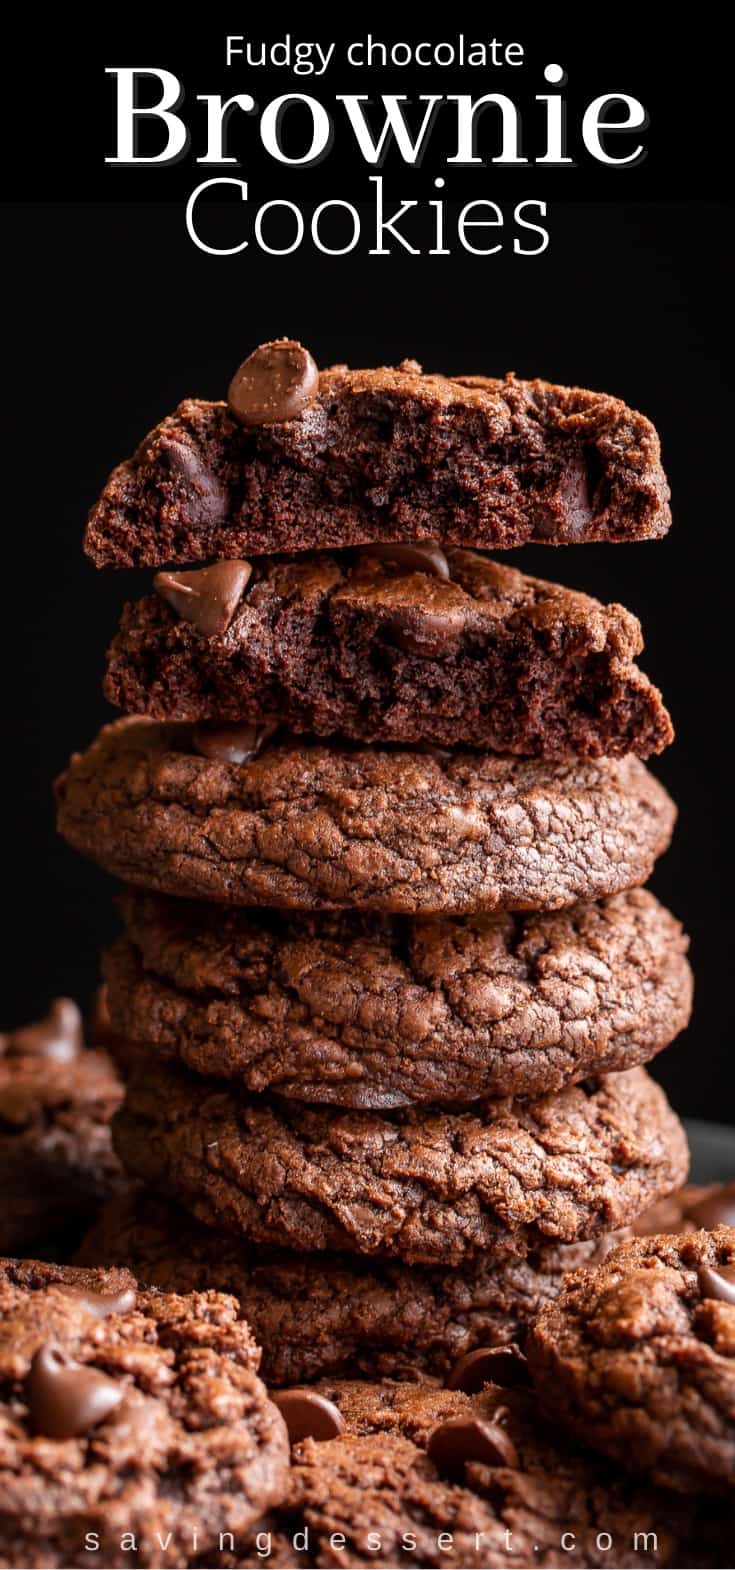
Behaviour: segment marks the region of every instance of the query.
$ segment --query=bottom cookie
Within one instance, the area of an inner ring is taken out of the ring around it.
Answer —
[[[629,1478],[618,1466],[581,1450],[540,1418],[536,1398],[529,1389],[489,1387],[474,1396],[427,1381],[416,1383],[324,1381],[309,1390],[279,1392],[275,1398],[293,1431],[292,1466],[288,1502],[238,1542],[238,1552],[210,1559],[208,1565],[349,1566],[388,1565],[481,1567],[485,1570],[526,1570],[531,1566],[627,1570],[656,1566],[725,1564],[729,1531],[727,1513],[704,1509]]]
[[[543,1246],[526,1258],[493,1265],[482,1258],[454,1269],[407,1267],[397,1262],[378,1263],[338,1254],[311,1256],[252,1247],[193,1222],[185,1213],[146,1190],[136,1189],[108,1205],[82,1245],[77,1262],[90,1265],[126,1265],[144,1283],[171,1291],[187,1292],[212,1288],[235,1294],[262,1350],[262,1376],[276,1386],[350,1372],[405,1378],[426,1371],[446,1375],[461,1356],[482,1345],[500,1346],[523,1341],[527,1324],[540,1307],[555,1298],[566,1271],[602,1258],[616,1239],[614,1235],[578,1244]]]

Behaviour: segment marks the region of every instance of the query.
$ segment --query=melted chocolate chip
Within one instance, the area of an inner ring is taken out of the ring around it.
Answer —
[[[230,413],[239,423],[259,425],[278,423],[298,417],[314,400],[318,387],[319,370],[309,352],[298,342],[284,339],[260,345],[238,368],[229,386],[227,400]]]
[[[700,1291],[703,1297],[730,1304],[735,1305],[735,1265],[712,1267],[705,1265],[699,1268],[698,1275],[698,1280]]]
[[[27,1381],[27,1397],[30,1418],[35,1431],[50,1438],[67,1439],[86,1433],[105,1419],[122,1402],[124,1386],[96,1369],[73,1362],[62,1349],[47,1342],[33,1355]]]
[[[381,543],[361,548],[360,555],[365,558],[374,558],[411,572],[418,572],[449,580],[451,576],[448,562],[445,554],[437,542],[432,540],[405,544]]]
[[[447,1388],[460,1390],[469,1395],[480,1392],[486,1383],[491,1383],[506,1388],[530,1383],[526,1359],[517,1346],[506,1346],[477,1348],[459,1359],[446,1381]]]
[[[72,999],[62,997],[54,1000],[45,1018],[12,1032],[8,1041],[8,1054],[20,1056],[26,1055],[46,1058],[61,1062],[71,1061],[78,1056],[83,1047],[82,1017],[78,1008]]]
[[[291,1389],[273,1393],[272,1398],[285,1420],[291,1444],[307,1438],[323,1441],[335,1438],[344,1431],[344,1421],[338,1407],[324,1395],[306,1388],[295,1387]]]
[[[550,498],[548,502],[539,502],[534,517],[535,533],[540,538],[555,538],[560,531],[567,540],[583,537],[593,515],[590,478],[587,466],[582,457],[569,455],[555,493]]]
[[[112,1314],[128,1312],[135,1307],[136,1295],[134,1288],[127,1288],[116,1294],[108,1293],[99,1293],[80,1287],[63,1284],[57,1289],[64,1295],[74,1299],[79,1305],[97,1318],[105,1318]]]
[[[431,1433],[426,1452],[442,1474],[451,1478],[461,1476],[466,1463],[475,1462],[490,1466],[517,1467],[519,1463],[516,1448],[507,1433],[497,1423],[484,1421],[470,1416],[451,1419],[441,1425]]]
[[[449,654],[456,645],[458,629],[456,623],[439,611],[421,611],[417,613],[411,606],[393,612],[387,621],[387,629],[392,642],[406,652],[425,658],[435,659]]]
[[[240,765],[252,761],[260,754],[267,742],[274,734],[277,728],[275,723],[261,725],[251,724],[216,726],[198,725],[193,732],[193,744],[200,754],[214,761]]]
[[[185,493],[186,512],[190,522],[205,525],[221,522],[227,515],[229,502],[226,489],[208,466],[196,448],[183,442],[168,440],[161,448],[161,456],[167,465],[173,479],[180,484]]]
[[[154,579],[154,589],[176,612],[180,618],[188,622],[207,637],[222,635],[230,624],[252,574],[252,567],[248,562],[240,560],[222,561],[200,570],[180,572],[159,572]]]
[[[685,1215],[696,1227],[711,1230],[720,1225],[735,1226],[735,1183],[725,1184],[686,1207]]]

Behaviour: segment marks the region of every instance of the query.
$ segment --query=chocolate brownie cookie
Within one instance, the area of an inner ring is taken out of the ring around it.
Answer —
[[[487,1095],[540,1095],[589,1074],[630,1068],[655,1056],[689,1020],[692,984],[681,925],[644,889],[558,912],[429,918],[237,911],[130,891],[122,900],[127,934],[107,952],[104,964],[113,1029],[123,1040],[141,1042],[201,1073],[227,1078],[252,1091],[270,1090],[308,1101],[381,1109],[421,1101],[455,1103]]]
[[[297,731],[366,741],[427,742],[549,758],[658,753],[672,740],[671,722],[658,693],[633,662],[643,645],[638,621],[619,605],[604,606],[582,594],[532,578],[467,551],[421,544],[395,547],[395,559],[369,552],[217,564],[194,572],[158,574],[155,595],[127,606],[108,656],[105,696],[125,712],[166,720],[264,723],[275,719]]]
[[[115,1146],[129,1171],[184,1204],[199,1219],[254,1242],[309,1251],[326,1249],[401,1258],[408,1262],[455,1265],[484,1253],[497,1259],[523,1255],[547,1242],[570,1242],[625,1225],[654,1199],[676,1187],[686,1175],[688,1155],[683,1132],[661,1089],[641,1069],[586,1082],[533,1102],[486,1101],[464,1111],[430,1108],[383,1113],[308,1106],[250,1096],[181,1071],[145,1062],[134,1076],[114,1125]]]
[[[556,1303],[541,1311],[527,1342],[533,1377],[549,1414],[589,1443],[663,1485],[689,1492],[731,1490],[735,1484],[735,1227],[719,1227],[714,1230],[640,1238],[622,1244],[598,1267],[580,1269],[567,1277]]]
[[[80,1012],[72,999],[60,998],[54,1001],[46,1018],[0,1037],[0,1253],[56,1253],[88,1226],[97,1209],[123,1180],[112,1146],[109,1124],[123,1091],[110,1057],[84,1047]]]
[[[565,1271],[605,1256],[618,1234],[569,1245],[543,1244],[526,1257],[492,1263],[482,1255],[454,1269],[405,1266],[397,1261],[367,1261],[351,1255],[322,1253],[316,1258],[283,1250],[257,1248],[201,1225],[149,1190],[132,1187],[129,1193],[109,1202],[76,1255],[82,1265],[127,1265],[144,1284],[180,1292],[211,1288],[235,1293],[263,1353],[261,1372],[268,1384],[293,1384],[327,1375],[358,1373],[408,1378],[427,1372],[448,1374],[457,1360],[482,1345],[502,1347],[523,1340],[526,1327],[539,1308],[557,1294]]]
[[[336,366],[311,381],[310,395],[298,411],[276,396],[267,425],[254,417],[254,404],[231,388],[231,404],[188,399],[143,440],[134,457],[115,468],[88,519],[84,548],[98,566],[140,566],[363,544],[439,538],[463,546],[510,547],[533,541],[555,544],[660,537],[670,525],[669,490],[661,465],[658,436],[648,420],[608,395],[536,381],[427,375],[411,360],[394,369],[352,370]],[[272,369],[261,364],[266,391]]]
[[[672,1233],[676,1234],[703,1229],[710,1230],[720,1226],[735,1227],[735,1182],[704,1185],[692,1184],[657,1202],[633,1222],[633,1231],[640,1236]]]
[[[249,905],[302,908],[357,908],[410,913],[560,907],[643,883],[670,839],[676,811],[666,792],[637,758],[545,762],[479,753],[430,754],[403,749],[335,748],[302,742],[273,742],[255,757],[259,739],[220,731],[205,739],[185,726],[163,726],[141,718],[107,725],[86,753],[76,755],[57,785],[59,830],[70,844],[124,880],[172,894]]]
[[[234,1298],[213,1292],[180,1296],[138,1289],[127,1271],[89,1271],[7,1260],[0,1264],[0,1542],[5,1565],[183,1565],[217,1544],[223,1527],[244,1531],[284,1495],[288,1469],[288,1442],[283,1422],[256,1374],[260,1354]]]
[[[544,1424],[530,1389],[489,1387],[474,1396],[424,1383],[324,1381],[310,1390],[277,1395],[287,1415],[296,1414],[295,1432],[308,1431],[294,1446],[288,1503],[277,1513],[282,1535],[300,1548],[306,1541],[308,1564],[323,1565],[404,1564],[526,1570],[529,1566],[634,1567],[704,1562],[690,1556],[692,1543],[701,1551],[707,1512],[628,1477],[620,1467],[577,1448],[560,1433],[557,1423]]]

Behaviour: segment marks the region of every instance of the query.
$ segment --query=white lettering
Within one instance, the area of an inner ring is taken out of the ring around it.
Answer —
[[[645,108],[638,99],[622,93],[601,95],[592,101],[584,113],[582,124],[582,134],[584,145],[594,158],[609,166],[630,165],[646,156],[642,142],[629,154],[616,157],[606,151],[602,143],[602,137],[615,135],[647,127],[648,118]],[[627,118],[616,121],[608,121],[604,116],[608,105],[623,104],[627,111]]]
[[[160,164],[174,161],[184,154],[189,144],[189,134],[185,123],[173,112],[182,101],[183,93],[179,79],[168,70],[155,68],[106,68],[105,73],[117,78],[116,149],[114,156],[105,158],[106,163],[129,165],[134,164]],[[137,150],[137,131],[139,122],[144,119],[159,119],[166,128],[168,140],[162,152],[152,155],[140,155]],[[161,87],[161,97],[156,105],[141,109],[136,103],[136,87],[139,80],[145,78],[157,79]]]
[[[224,132],[231,109],[238,108],[244,113],[251,113],[255,108],[255,101],[250,95],[242,94],[223,101],[219,95],[197,95],[197,101],[207,104],[207,145],[205,154],[197,159],[198,164],[237,164],[238,158],[226,155],[224,147]]]
[[[515,254],[526,256],[539,255],[549,247],[549,232],[540,225],[527,222],[523,214],[526,209],[537,209],[540,216],[546,219],[547,211],[547,205],[544,201],[527,200],[518,204],[514,212],[514,216],[520,228],[540,235],[542,244],[530,247],[524,247],[518,237],[514,237],[513,247]]]
[[[476,245],[467,238],[467,228],[502,228],[504,222],[502,210],[492,201],[485,199],[479,199],[466,204],[458,216],[458,237],[463,248],[473,255],[494,255],[502,249],[502,242],[489,246]],[[489,209],[493,216],[485,218],[472,218],[468,216],[476,209]]]
[[[332,142],[333,128],[329,114],[319,101],[307,94],[289,94],[280,96],[269,103],[262,114],[260,128],[261,140],[267,153],[281,163],[300,167],[317,162],[328,150]],[[295,104],[301,104],[306,106],[311,116],[311,141],[307,151],[296,157],[289,157],[283,150],[281,144],[281,129],[287,108]]]
[[[384,219],[383,181],[381,176],[370,176],[370,182],[376,185],[376,246],[370,250],[369,255],[391,255],[390,247],[383,245],[384,232],[389,232],[404,248],[410,255],[420,255],[419,249],[411,245],[394,227],[409,210],[417,206],[417,202],[413,200],[404,201],[390,219]]]
[[[468,95],[449,95],[447,101],[457,103],[457,152],[446,162],[460,165],[482,164],[485,160],[476,152],[476,120],[488,105],[493,105],[500,109],[502,125],[502,151],[490,160],[492,163],[506,165],[526,164],[528,160],[520,155],[521,116],[516,105],[504,94],[488,94],[474,100]]]
[[[232,177],[220,177],[205,181],[192,192],[187,202],[185,216],[187,232],[198,249],[211,256],[221,256],[238,254],[247,248],[249,242],[245,239],[238,245],[230,247],[212,247],[202,240],[195,226],[195,210],[198,199],[207,190],[220,186],[234,186],[238,188],[243,202],[248,200],[248,188],[246,182]]]
[[[355,248],[360,238],[360,216],[356,208],[346,201],[338,199],[331,199],[321,203],[315,210],[311,222],[311,233],[315,247],[323,254],[334,256],[346,255]],[[330,209],[342,209],[348,212],[352,221],[352,237],[348,244],[338,247],[330,247],[322,242],[319,232],[319,225],[322,215]]]
[[[412,137],[400,105],[407,101],[406,95],[382,95],[382,101],[385,112],[383,128],[376,142],[373,136],[361,105],[371,102],[367,95],[338,95],[338,100],[343,103],[363,157],[367,163],[379,166],[387,152],[391,134],[405,163],[415,165],[420,162],[426,140],[438,106],[441,101],[440,95],[419,95],[419,101],[427,105],[418,133]]]

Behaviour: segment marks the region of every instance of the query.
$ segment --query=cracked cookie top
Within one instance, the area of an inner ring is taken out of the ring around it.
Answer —
[[[236,904],[315,909],[357,908],[409,913],[558,908],[644,883],[671,836],[676,811],[666,792],[637,758],[543,761],[462,751],[433,754],[404,748],[334,747],[276,738],[242,764],[200,754],[190,727],[129,718],[105,727],[86,753],[75,755],[57,784],[59,830],[69,843],[124,880],[167,893]]]
[[[379,1108],[421,1101],[460,1102],[487,1095],[540,1095],[593,1072],[625,1069],[652,1057],[688,1022],[692,981],[681,927],[647,890],[635,890],[556,913],[410,918],[341,913],[320,915],[235,911],[129,891],[123,899],[126,934],[106,955],[104,967],[114,1031],[127,1042],[143,1042],[199,1072],[230,1079],[253,1091],[273,1090],[302,1100]]]
[[[128,1170],[186,1205],[199,1219],[253,1241],[309,1251],[338,1250],[453,1266],[484,1252],[500,1259],[523,1254],[545,1242],[569,1243],[622,1226],[686,1177],[688,1154],[684,1134],[662,1091],[641,1068],[588,1081],[535,1101],[482,1101],[469,1110],[420,1108],[382,1113],[314,1106],[246,1094],[148,1059],[135,1072],[114,1126],[115,1143]]]

